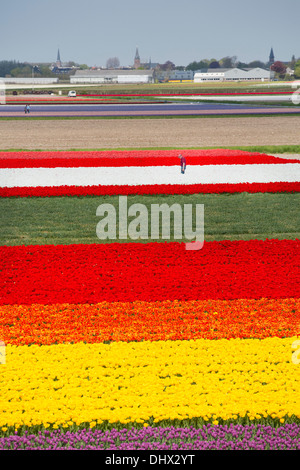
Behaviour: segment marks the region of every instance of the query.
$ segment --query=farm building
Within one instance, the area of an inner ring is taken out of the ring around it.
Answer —
[[[80,70],[76,71],[75,75],[70,77],[70,83],[76,84],[85,83],[153,83],[153,70],[113,69],[101,69],[99,70]]]
[[[194,77],[194,82],[213,81],[241,81],[256,80],[267,81],[271,79],[273,75],[271,71],[266,69],[258,68],[242,68],[244,69],[236,68],[212,68],[210,69],[204,69],[195,72]]]
[[[32,78],[18,77],[2,77],[1,80],[7,84],[21,84],[46,85],[51,84],[58,83],[58,78],[50,78],[36,77]]]
[[[173,70],[171,71],[155,71],[155,78],[159,81],[192,81],[194,77],[194,75],[193,71],[187,71]]]

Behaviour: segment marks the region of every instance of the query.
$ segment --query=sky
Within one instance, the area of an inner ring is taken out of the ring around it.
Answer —
[[[256,59],[267,63],[272,46],[274,51],[275,60],[288,61],[294,56],[300,58],[300,0],[48,0],[2,0],[0,4],[1,23],[0,34],[0,60],[15,60],[21,62],[56,62],[58,47],[62,62],[72,61],[90,66],[105,67],[108,58],[118,57],[121,66],[132,66],[137,46],[141,62],[164,63],[169,60],[177,66],[185,66],[194,61],[236,56],[239,61],[248,63]]]

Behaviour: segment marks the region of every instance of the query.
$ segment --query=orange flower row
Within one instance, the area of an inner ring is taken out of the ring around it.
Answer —
[[[95,343],[107,341],[175,340],[237,338],[247,338],[288,337],[300,335],[300,299],[289,298],[287,299],[264,299],[180,301],[165,301],[147,302],[143,301],[127,302],[103,302],[95,304],[15,305],[0,306],[0,339],[7,344],[21,345],[30,344],[47,344],[85,341],[89,343]]]

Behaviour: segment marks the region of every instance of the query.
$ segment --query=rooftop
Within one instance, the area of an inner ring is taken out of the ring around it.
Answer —
[[[153,71],[152,69],[148,70],[134,69],[99,69],[97,70],[77,70],[75,74],[75,76],[79,77],[98,76],[105,76],[110,75],[108,76],[130,75],[153,75]]]

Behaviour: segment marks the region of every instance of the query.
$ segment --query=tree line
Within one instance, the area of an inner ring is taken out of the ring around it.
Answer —
[[[50,65],[46,64],[32,65],[28,63],[19,62],[15,61],[4,60],[0,62],[0,76],[3,77],[9,76],[12,77],[31,77],[32,75],[40,77],[50,77],[55,76],[50,69]]]
[[[261,68],[266,69],[270,68],[273,72],[274,70],[276,76],[280,78],[285,78],[287,71],[288,66],[294,72],[293,76],[296,78],[300,78],[300,58],[296,59],[294,55],[293,55],[289,63],[284,63],[280,61],[275,61],[271,66],[268,62],[264,62],[257,60],[252,61],[248,63],[245,63],[238,61],[236,56],[227,56],[219,60],[213,59],[203,59],[199,61],[194,61],[188,64],[186,67],[182,66],[175,66],[172,62],[168,61],[159,68],[162,70],[171,70],[169,69],[177,70],[198,71],[202,69],[215,68]]]
[[[236,56],[227,56],[219,60],[213,59],[202,59],[199,61],[194,61],[185,66],[176,66],[173,62],[169,60],[162,64],[156,64],[155,68],[159,71],[184,70],[194,72],[202,69],[213,68],[254,68],[258,67],[263,68],[269,68],[269,63],[256,60],[246,63],[238,61]],[[30,77],[33,75],[36,77],[53,77],[57,76],[50,69],[51,64],[42,64],[34,65],[24,62],[20,62],[9,60],[2,60],[0,63],[0,77],[4,77],[8,76],[15,77]],[[271,65],[271,68],[279,78],[284,78],[286,75],[287,67],[290,67],[294,72],[294,78],[300,78],[300,58],[296,59],[294,55],[293,55],[289,64],[278,61]],[[108,59],[106,66],[109,68],[120,68],[120,62],[117,57],[113,57]],[[82,69],[87,69],[89,68],[86,64],[79,65],[72,62],[67,65],[75,65]],[[142,64],[140,68],[144,68]]]
[[[257,60],[252,61],[248,63],[238,61],[236,56],[231,57],[227,56],[219,60],[213,59],[203,59],[198,62],[194,61],[189,64],[185,67],[185,70],[190,70],[194,71],[207,68],[258,68],[269,68],[270,66],[269,62],[264,62]],[[280,61],[276,61],[271,65],[271,69],[281,74],[285,73],[288,66],[293,70],[299,65],[300,58],[296,60],[294,54],[288,64]]]
[[[26,77],[26,78],[34,76],[35,77],[47,78],[52,77],[57,77],[57,75],[51,71],[51,65],[53,64],[47,63],[31,64],[27,62],[20,62],[12,60],[2,60],[0,63],[0,77],[11,77],[15,78],[18,77],[22,78]],[[66,65],[70,67],[75,67],[81,69],[88,69],[89,67],[85,64],[77,64],[74,62],[68,62]]]

